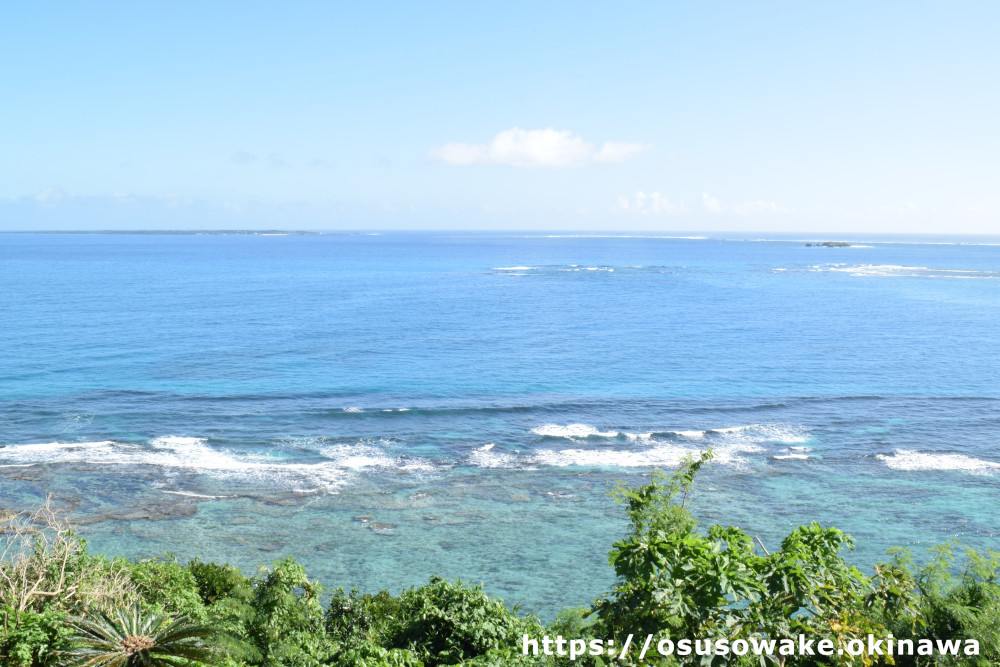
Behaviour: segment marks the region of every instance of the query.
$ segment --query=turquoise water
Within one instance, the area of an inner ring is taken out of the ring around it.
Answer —
[[[397,590],[437,574],[482,582],[488,590],[541,615],[592,600],[612,583],[606,553],[625,525],[607,492],[618,480],[636,484],[652,468],[672,469],[683,454],[711,446],[719,456],[703,479],[696,509],[706,520],[740,525],[775,546],[790,527],[813,520],[842,527],[857,538],[857,563],[871,565],[893,544],[921,549],[954,536],[978,546],[997,546],[1000,467],[1000,247],[995,239],[852,238],[851,248],[806,247],[806,239],[771,239],[387,233],[380,235],[0,235],[0,495],[7,506],[30,507],[50,491],[80,524],[94,549],[138,557],[163,553],[230,561],[250,570],[273,559],[294,554],[326,585]]]

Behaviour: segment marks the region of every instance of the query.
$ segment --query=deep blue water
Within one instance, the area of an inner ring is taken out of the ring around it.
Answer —
[[[488,590],[540,614],[590,601],[612,582],[605,554],[624,528],[622,513],[606,494],[615,481],[639,482],[651,467],[672,468],[683,454],[711,445],[719,456],[704,478],[696,509],[708,521],[737,524],[775,545],[792,526],[814,520],[844,528],[858,539],[857,563],[869,567],[893,544],[921,550],[953,536],[979,547],[998,547],[1000,492],[1000,247],[995,239],[850,239],[866,247],[817,248],[797,239],[581,237],[528,234],[388,234],[378,235],[0,235],[0,497],[6,506],[29,507],[51,492],[82,526],[94,549],[138,557],[164,553],[228,561],[251,570],[272,559],[294,554],[326,585],[397,590],[437,574],[483,582]]]

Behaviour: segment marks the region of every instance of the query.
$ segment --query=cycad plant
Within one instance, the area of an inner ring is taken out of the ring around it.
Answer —
[[[211,629],[182,616],[172,620],[158,614],[143,614],[137,606],[128,610],[120,609],[112,614],[97,612],[71,618],[68,623],[76,630],[75,648],[63,654],[66,666],[85,667],[190,667],[211,665],[212,653],[205,645],[204,639],[212,633]]]

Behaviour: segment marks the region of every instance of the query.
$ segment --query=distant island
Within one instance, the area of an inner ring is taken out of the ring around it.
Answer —
[[[845,242],[828,241],[821,243],[805,243],[806,247],[831,247],[835,248],[850,247],[853,245],[852,244]]]
[[[350,236],[364,236],[373,234],[362,232],[331,232],[309,231],[265,230],[43,230],[39,231],[31,230],[20,230],[2,233],[31,234],[112,234],[117,235],[121,234],[134,235],[262,235],[266,236],[287,235],[327,235]]]

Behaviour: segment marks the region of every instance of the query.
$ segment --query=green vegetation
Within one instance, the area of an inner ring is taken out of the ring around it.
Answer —
[[[612,494],[623,505],[630,524],[627,534],[613,545],[608,561],[618,575],[616,586],[588,608],[566,610],[548,627],[487,595],[481,587],[436,578],[398,594],[335,590],[328,597],[293,558],[277,561],[250,578],[234,567],[196,560],[182,565],[174,557],[136,562],[88,554],[85,542],[48,505],[33,513],[3,513],[0,518],[0,664],[25,667],[48,665],[215,667],[405,667],[455,665],[474,667],[640,664],[639,651],[646,634],[676,642],[686,639],[744,641],[800,637],[842,648],[853,640],[893,636],[894,640],[977,640],[978,655],[897,656],[893,660],[876,653],[805,657],[774,649],[769,656],[658,656],[650,651],[641,665],[812,666],[817,665],[982,666],[1000,664],[1000,553],[959,552],[955,544],[936,548],[928,564],[916,568],[909,553],[898,549],[868,577],[844,560],[852,538],[815,523],[794,529],[773,552],[738,527],[699,527],[690,510],[697,473],[713,456],[707,451],[670,475],[654,471],[649,482],[636,488],[619,487]],[[586,641],[613,639],[620,648],[630,633],[641,639],[624,657],[603,655],[522,655],[523,638],[561,637]]]
[[[145,614],[138,607],[128,611],[120,610],[111,615],[101,612],[69,618],[68,623],[75,632],[74,641],[75,647],[62,655],[67,665],[87,665],[95,667],[119,667],[157,665],[169,666],[174,665],[186,666],[203,665],[214,657],[203,640],[213,633],[208,627],[191,622],[183,615],[171,620],[155,614]]]

